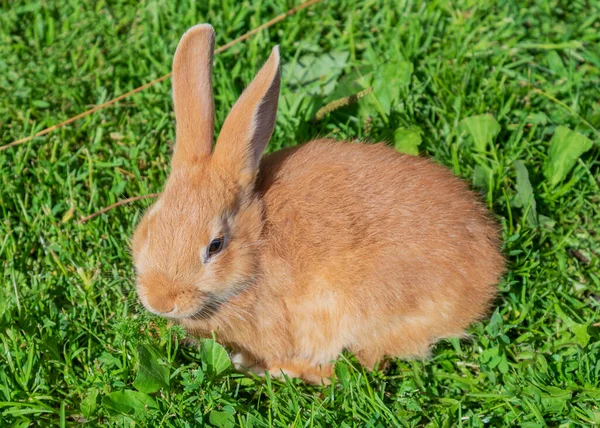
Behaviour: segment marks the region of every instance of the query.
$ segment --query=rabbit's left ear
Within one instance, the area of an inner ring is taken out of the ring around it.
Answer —
[[[214,128],[214,107],[211,81],[215,34],[212,26],[208,24],[201,24],[190,28],[183,36],[179,43],[174,56],[172,80],[174,105],[176,121],[176,143],[172,162],[174,166],[184,163],[191,163],[209,156],[212,152]]]
[[[213,161],[222,169],[230,172],[239,184],[246,185],[251,184],[254,180],[258,171],[260,159],[271,137],[275,125],[280,86],[279,51],[278,46],[274,46],[269,58],[254,79],[242,94],[227,117],[217,140],[217,144],[214,151]]]

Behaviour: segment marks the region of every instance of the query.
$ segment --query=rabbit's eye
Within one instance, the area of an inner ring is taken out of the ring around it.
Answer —
[[[217,238],[211,241],[211,242],[208,248],[208,255],[209,257],[214,255],[218,253],[223,249],[224,245],[224,239],[222,236],[221,238]]]

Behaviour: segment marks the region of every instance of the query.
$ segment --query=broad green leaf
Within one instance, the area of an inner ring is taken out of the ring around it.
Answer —
[[[460,340],[457,338],[450,338],[448,339],[447,339],[452,346],[454,350],[457,354],[461,354],[462,352]]]
[[[413,67],[412,63],[404,61],[391,61],[381,68],[381,72],[375,72],[373,85],[374,89],[373,94],[387,115],[392,108],[392,106],[399,100],[401,88],[409,84],[413,71]]]
[[[536,368],[542,372],[547,374],[548,372],[548,363],[545,357],[540,353],[537,353],[535,357]]]
[[[492,183],[492,177],[494,173],[490,167],[486,165],[476,165],[473,171],[473,185],[487,192],[490,188],[490,183]]]
[[[102,365],[102,366],[105,370],[109,370],[115,367],[120,369],[122,367],[122,363],[120,359],[107,352],[103,352],[98,359],[98,360]]]
[[[471,136],[473,138],[475,150],[479,152],[485,152],[489,144],[491,144],[500,131],[500,126],[496,119],[490,114],[473,116],[463,119],[460,124],[461,129],[468,132]]]
[[[549,385],[545,386],[541,386],[541,388],[544,392],[546,396],[551,397],[565,399],[570,399],[572,396],[572,391],[566,390],[555,386]]]
[[[207,372],[210,377],[215,378],[222,374],[230,367],[231,363],[228,355],[225,349],[219,344],[213,340],[209,339],[206,339],[201,342],[200,349],[201,360],[207,365]]]
[[[503,328],[503,319],[497,307],[493,314],[487,327],[487,329],[490,334],[491,338],[495,338],[499,335]]]
[[[497,347],[493,347],[495,348],[491,348],[484,350],[481,354],[480,359],[481,363],[486,364],[492,368],[496,366],[491,364],[495,363],[493,362],[499,363],[500,359],[498,358],[499,352],[499,348]]]
[[[422,132],[420,128],[416,127],[411,127],[409,128],[398,128],[394,133],[394,145],[397,150],[402,153],[418,156],[419,152],[419,146],[422,140],[421,135]]]
[[[503,351],[502,354],[500,356],[500,361],[498,365],[498,369],[500,372],[500,373],[504,374],[508,373],[509,369],[508,361],[505,353]]]
[[[41,100],[33,100],[32,103],[32,105],[41,109],[45,109],[49,107],[50,105],[47,101]]]
[[[558,126],[551,140],[548,157],[544,166],[544,174],[549,181],[552,188],[565,179],[567,175],[574,166],[578,158],[592,147],[592,141],[586,137],[563,126]]]
[[[566,326],[574,335],[577,341],[581,346],[585,348],[589,342],[591,337],[587,330],[588,330],[588,324],[580,324],[571,319],[562,309],[559,304],[556,303],[554,306],[557,314],[560,319],[564,322]]]
[[[212,410],[209,416],[209,421],[213,426],[223,428],[233,428],[235,425],[235,417],[234,419],[235,410],[230,406],[226,406],[223,411]]]
[[[74,214],[74,207],[70,207],[67,211],[63,216],[61,222],[64,223],[65,223],[72,219],[72,218]]]
[[[545,228],[553,231],[556,224],[556,221],[546,216],[539,214],[538,215],[538,220],[540,225]]]
[[[549,386],[540,386],[542,399],[541,402],[543,407],[545,411],[552,413],[560,413],[565,407],[569,401],[572,397],[572,392],[567,390],[562,389],[557,387],[548,385]]]
[[[593,399],[597,399],[600,400],[600,388],[594,388],[590,389],[585,389],[583,392],[585,395]]]
[[[539,423],[540,425],[537,426],[542,427],[547,425],[544,422],[544,418],[540,409],[534,400],[524,398],[523,401],[528,407],[530,411],[530,414],[533,414]],[[530,426],[534,426],[532,422]]]
[[[472,181],[474,186],[487,191],[489,190],[492,179],[493,172],[492,169],[485,165],[476,165],[473,172],[473,177]]]
[[[482,371],[487,377],[489,382],[493,385],[495,385],[497,381],[497,377],[494,371],[484,365],[480,367]]]
[[[98,394],[98,388],[90,388],[86,397],[82,400],[80,404],[80,408],[82,413],[85,418],[90,418],[93,414],[96,408],[96,402]]]
[[[147,394],[131,390],[124,390],[122,391],[116,391],[109,394],[103,398],[103,406],[114,413],[127,415],[139,420],[145,419],[148,411],[148,409],[158,409],[157,403]]]
[[[538,223],[537,208],[532,186],[530,182],[528,170],[522,161],[515,161],[514,164],[516,172],[516,179],[517,197],[519,201],[519,205],[527,212],[527,223],[533,227],[537,227]]]
[[[351,376],[348,367],[346,363],[338,361],[335,366],[335,371],[338,382],[340,382],[346,388],[349,384]]]
[[[542,398],[541,401],[542,406],[545,412],[552,413],[561,413],[567,405],[567,400],[560,398]]]
[[[140,391],[146,393],[152,393],[157,391],[162,388],[169,388],[169,368],[163,365],[159,364],[160,353],[153,347],[149,345],[139,345],[137,349],[139,365],[137,375],[132,385]]]
[[[248,377],[238,377],[240,378],[236,378],[236,383],[241,386],[250,386],[255,384],[255,381],[252,379]]]
[[[302,56],[296,61],[284,65],[282,74],[288,81],[288,85],[291,87],[301,88],[310,94],[324,96],[330,93],[335,87],[338,78],[347,64],[350,54],[346,51],[336,51],[317,56],[311,54]]]
[[[324,99],[324,103],[328,103],[335,100],[353,95],[354,95],[370,86],[361,79],[361,76],[371,75],[374,67],[370,66],[363,66],[356,69],[356,70],[344,75],[336,84],[335,89]]]
[[[548,122],[548,118],[546,114],[542,112],[535,112],[537,113],[532,113],[528,115],[526,119],[529,123],[536,124],[544,125]]]
[[[590,114],[588,122],[593,126],[597,128],[598,127],[600,127],[600,110],[597,111]]]
[[[560,56],[555,50],[553,50],[546,53],[546,61],[551,71],[560,76],[564,75],[568,73]]]
[[[588,331],[588,326],[584,324],[573,324],[570,328],[574,334],[577,341],[582,347],[586,347],[591,337]]]
[[[363,98],[359,104],[362,115],[372,115],[378,113],[387,118],[392,108],[399,100],[402,88],[409,85],[413,71],[413,64],[409,62],[397,59],[389,62],[379,69],[374,70],[372,74],[362,77],[356,81],[364,88],[373,87],[373,91],[370,95]]]

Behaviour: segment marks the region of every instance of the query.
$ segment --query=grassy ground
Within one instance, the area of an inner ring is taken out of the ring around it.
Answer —
[[[284,69],[278,124],[269,150],[296,144],[321,134],[391,142],[401,150],[433,157],[479,188],[502,225],[510,268],[502,284],[495,314],[471,328],[472,341],[445,341],[437,345],[429,362],[395,362],[386,373],[365,374],[348,354],[337,367],[338,380],[329,388],[246,378],[229,370],[218,348],[207,341],[201,349],[184,345],[182,331],[146,314],[136,301],[128,244],[130,235],[148,201],[120,208],[80,226],[76,220],[124,197],[159,191],[166,177],[174,130],[168,80],[49,136],[0,153],[0,342],[0,426],[95,424],[167,426],[291,426],[589,426],[600,423],[599,274],[600,186],[600,3],[596,1],[479,1],[329,0],[293,17],[216,57],[215,76],[217,127],[276,42],[281,46]],[[138,1],[1,1],[0,17],[0,144],[26,136],[168,72],[176,43],[186,28],[201,21],[213,23],[219,46],[297,4],[291,0],[176,2]],[[374,92],[315,121],[318,108],[373,85]]]

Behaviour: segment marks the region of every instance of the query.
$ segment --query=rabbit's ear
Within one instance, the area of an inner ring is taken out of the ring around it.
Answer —
[[[239,183],[243,185],[251,184],[256,176],[261,156],[271,137],[275,125],[280,86],[279,53],[278,46],[274,46],[269,58],[254,79],[242,94],[226,119],[218,138],[213,161],[221,166],[221,168],[231,172]]]
[[[201,24],[193,27],[185,33],[179,43],[174,56],[172,78],[174,105],[176,121],[176,143],[173,158],[173,164],[193,162],[209,156],[212,150],[214,129],[214,106],[211,81],[215,34],[212,26],[208,24]]]

